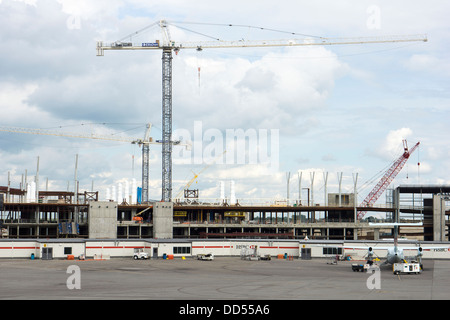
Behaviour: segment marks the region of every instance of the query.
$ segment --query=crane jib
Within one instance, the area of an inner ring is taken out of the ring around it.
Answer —
[[[175,50],[186,49],[213,48],[232,48],[255,47],[300,46],[327,45],[373,44],[378,43],[401,42],[408,42],[421,41],[425,42],[428,40],[426,35],[407,35],[405,36],[390,36],[368,37],[338,38],[320,38],[319,40],[310,38],[298,39],[299,38],[289,39],[255,40],[229,40],[211,41],[189,42],[182,43],[174,41],[170,41],[166,43],[160,41],[135,43],[118,41],[110,43],[105,43],[102,41],[97,41],[98,56],[103,56],[103,50],[121,50],[160,49],[165,47],[170,48]]]

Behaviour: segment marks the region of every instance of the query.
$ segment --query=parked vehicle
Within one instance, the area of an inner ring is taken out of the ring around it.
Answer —
[[[396,263],[394,264],[393,265],[393,273],[396,274],[418,274],[422,272],[422,271],[421,267],[419,263]]]
[[[148,253],[143,251],[143,249],[135,249],[135,251],[133,257],[134,260],[138,260],[138,259],[142,260],[149,259],[149,257]]]
[[[214,260],[214,255],[211,253],[207,254],[198,254],[197,257],[198,260],[204,260],[209,261]]]

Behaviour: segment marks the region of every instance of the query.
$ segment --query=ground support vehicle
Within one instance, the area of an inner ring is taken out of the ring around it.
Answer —
[[[144,260],[149,259],[149,257],[148,253],[143,251],[143,249],[135,249],[135,251],[133,257],[134,260]]]
[[[207,254],[198,254],[197,257],[198,260],[202,260],[209,261],[214,260],[214,255],[211,253]]]
[[[362,264],[352,264],[352,271],[355,272],[363,272],[364,270],[364,265]]]
[[[418,274],[422,272],[422,271],[421,267],[419,263],[396,263],[394,264],[393,265],[393,273],[396,274]]]

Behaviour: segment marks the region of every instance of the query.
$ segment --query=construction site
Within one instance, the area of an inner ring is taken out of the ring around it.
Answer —
[[[29,184],[24,180],[20,186],[11,186],[8,178],[8,185],[0,187],[1,202],[0,220],[3,239],[213,239],[255,239],[340,240],[378,240],[392,237],[392,229],[382,226],[372,227],[373,219],[365,218],[366,213],[382,213],[386,218],[382,221],[395,222],[423,222],[423,227],[401,227],[400,236],[421,241],[448,241],[449,205],[450,185],[409,185],[392,188],[390,184],[401,170],[414,150],[419,146],[419,141],[410,149],[404,140],[404,150],[369,193],[362,203],[357,203],[356,191],[357,183],[355,179],[355,193],[327,193],[325,184],[324,201],[319,204],[308,188],[308,199],[293,199],[261,204],[247,204],[243,201],[226,199],[220,196],[216,201],[202,201],[197,190],[186,186],[181,197],[174,197],[172,183],[172,147],[187,145],[181,141],[172,141],[172,54],[182,50],[198,50],[221,48],[269,47],[324,45],[345,45],[370,43],[421,42],[427,41],[426,35],[410,36],[337,39],[328,38],[314,39],[307,41],[215,41],[192,43],[179,43],[172,40],[166,20],[161,20],[154,24],[162,29],[163,39],[152,42],[133,43],[123,39],[112,43],[98,41],[96,46],[97,56],[104,56],[105,51],[149,50],[162,52],[162,137],[158,141],[150,137],[150,123],[143,139],[123,139],[122,142],[137,144],[142,147],[142,183],[139,187],[133,182],[131,194],[116,196],[99,196],[99,191],[78,191],[76,172],[73,191],[39,190],[39,174]],[[149,148],[152,143],[161,146],[162,167],[161,172],[161,198],[154,202],[149,195]],[[38,129],[1,127],[2,132],[45,135],[64,135]],[[112,137],[67,135],[78,138],[120,140]],[[384,205],[374,204],[382,195],[387,197]]]
[[[450,270],[450,149],[445,137],[450,135],[448,39],[450,2],[426,3],[419,1],[398,2],[330,1],[237,1],[78,1],[0,0],[1,49],[0,54],[0,265],[1,281],[0,300],[118,300],[142,301],[171,318],[259,315],[276,319],[305,309],[314,300],[357,300],[371,308],[373,300],[449,300]]]
[[[63,191],[40,191],[36,201],[16,201],[12,199],[26,199],[26,191],[19,188],[0,187],[2,201],[1,208],[2,239],[61,239],[65,238],[96,239],[183,239],[225,239],[230,238],[261,239],[377,240],[385,238],[392,238],[392,231],[381,226],[375,227],[371,225],[372,219],[364,219],[363,213],[383,212],[389,219],[383,221],[424,222],[422,227],[401,227],[400,234],[406,238],[427,241],[448,241],[448,206],[450,186],[399,186],[391,191],[393,202],[387,205],[369,207],[353,202],[353,194],[328,194],[328,205],[295,203],[291,204],[254,205],[219,203],[197,203],[190,201],[138,203],[120,203],[112,201],[99,201],[97,192],[81,192],[76,198],[73,192]]]

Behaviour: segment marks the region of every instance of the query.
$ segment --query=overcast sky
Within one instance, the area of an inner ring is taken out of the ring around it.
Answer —
[[[420,145],[391,186],[403,184],[450,184],[449,116],[450,104],[449,20],[450,4],[446,1],[331,1],[192,1],[170,0],[159,1],[121,0],[0,0],[0,94],[1,126],[49,129],[54,131],[143,138],[146,123],[152,123],[151,137],[161,139],[161,51],[107,51],[103,57],[96,57],[96,41],[114,42],[163,19],[173,23],[169,27],[171,39],[182,43],[188,41],[282,39],[328,37],[370,37],[392,35],[427,34],[428,42],[245,49],[241,48],[227,49],[182,50],[173,57],[173,128],[183,139],[193,141],[195,152],[174,148],[173,196],[221,152],[219,138],[226,142],[227,132],[256,133],[257,143],[250,142],[242,147],[248,156],[263,148],[265,133],[272,153],[267,152],[265,160],[220,160],[208,167],[191,187],[200,189],[200,198],[219,198],[219,181],[226,181],[226,196],[230,195],[229,182],[235,180],[237,198],[272,199],[286,197],[286,173],[291,172],[290,199],[298,199],[298,172],[302,172],[302,188],[311,188],[311,175],[314,171],[314,201],[324,203],[324,173],[328,173],[327,192],[338,192],[337,172],[343,173],[343,192],[353,192],[353,174],[358,173],[358,202],[362,201],[390,164],[403,153],[402,139],[407,139],[410,148],[420,140]],[[106,196],[106,188],[134,179],[141,180],[141,151],[138,146],[119,142],[0,132],[0,185],[6,185],[9,171],[12,187],[18,187],[26,170],[30,182],[36,173],[37,156],[40,161],[40,189],[45,189],[47,179],[51,190],[73,190],[75,158],[78,153],[78,176],[81,190],[90,190],[92,183],[102,199]],[[161,193],[161,146],[151,147],[150,198],[159,200]],[[152,42],[163,39],[159,27],[155,26],[138,33],[131,41]]]

